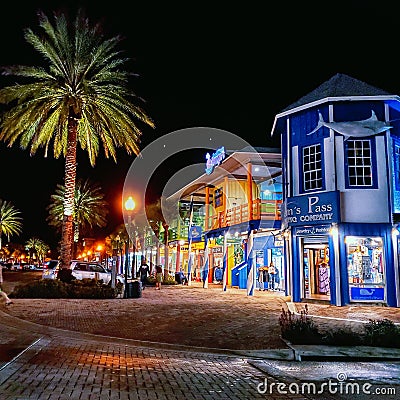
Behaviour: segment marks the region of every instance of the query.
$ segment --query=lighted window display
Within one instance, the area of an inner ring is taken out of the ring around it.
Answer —
[[[360,301],[375,301],[384,299],[384,281],[385,283],[384,268],[383,241],[381,237],[363,237],[347,236],[345,242],[346,242],[348,274],[350,293],[350,299]]]

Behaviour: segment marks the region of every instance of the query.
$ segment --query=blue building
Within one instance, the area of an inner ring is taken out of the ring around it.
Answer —
[[[379,303],[398,308],[400,304],[399,273],[399,232],[397,228],[400,214],[400,97],[386,92],[343,74],[337,74],[310,93],[288,107],[276,116],[271,135],[281,135],[283,185],[282,224],[285,240],[286,291],[296,302],[315,299],[328,301],[338,306],[356,302]]]

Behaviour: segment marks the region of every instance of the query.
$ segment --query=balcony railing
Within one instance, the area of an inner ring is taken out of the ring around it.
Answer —
[[[250,217],[247,203],[226,210],[215,215],[209,217],[206,223],[206,230],[228,227],[250,221]],[[252,220],[281,220],[281,215],[280,209],[282,200],[263,200],[257,199],[253,201],[252,208]]]
[[[248,210],[248,203],[231,208],[210,217],[204,221],[205,226],[203,229],[206,231],[240,224],[245,222],[249,222],[250,218]],[[281,220],[281,213],[280,211],[282,200],[263,200],[257,199],[253,201],[252,208],[252,220]],[[170,227],[168,240],[173,241],[182,239],[187,240],[188,234],[188,224]],[[160,241],[163,242],[165,232],[160,232]]]

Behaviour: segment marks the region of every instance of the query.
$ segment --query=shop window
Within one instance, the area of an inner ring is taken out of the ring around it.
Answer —
[[[385,272],[384,267],[383,240],[381,237],[371,237],[347,236],[345,240],[347,255],[347,265],[350,294],[350,300],[355,301],[384,301]]]
[[[347,140],[347,164],[348,180],[349,186],[372,186],[373,182],[372,177],[372,168],[371,145],[370,140]]]
[[[323,182],[322,179],[322,163],[321,144],[316,144],[311,146],[305,147],[303,149],[303,175],[304,189],[305,191],[318,189],[322,189]]]

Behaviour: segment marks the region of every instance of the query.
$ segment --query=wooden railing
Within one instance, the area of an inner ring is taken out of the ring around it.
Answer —
[[[250,220],[280,220],[281,216],[280,209],[282,200],[263,200],[257,199],[253,201],[252,208],[252,216],[249,215],[248,204],[245,204],[228,209],[224,212],[220,212],[215,215],[209,217],[207,222],[205,221],[206,225],[205,229],[208,230],[227,227],[247,222]]]

